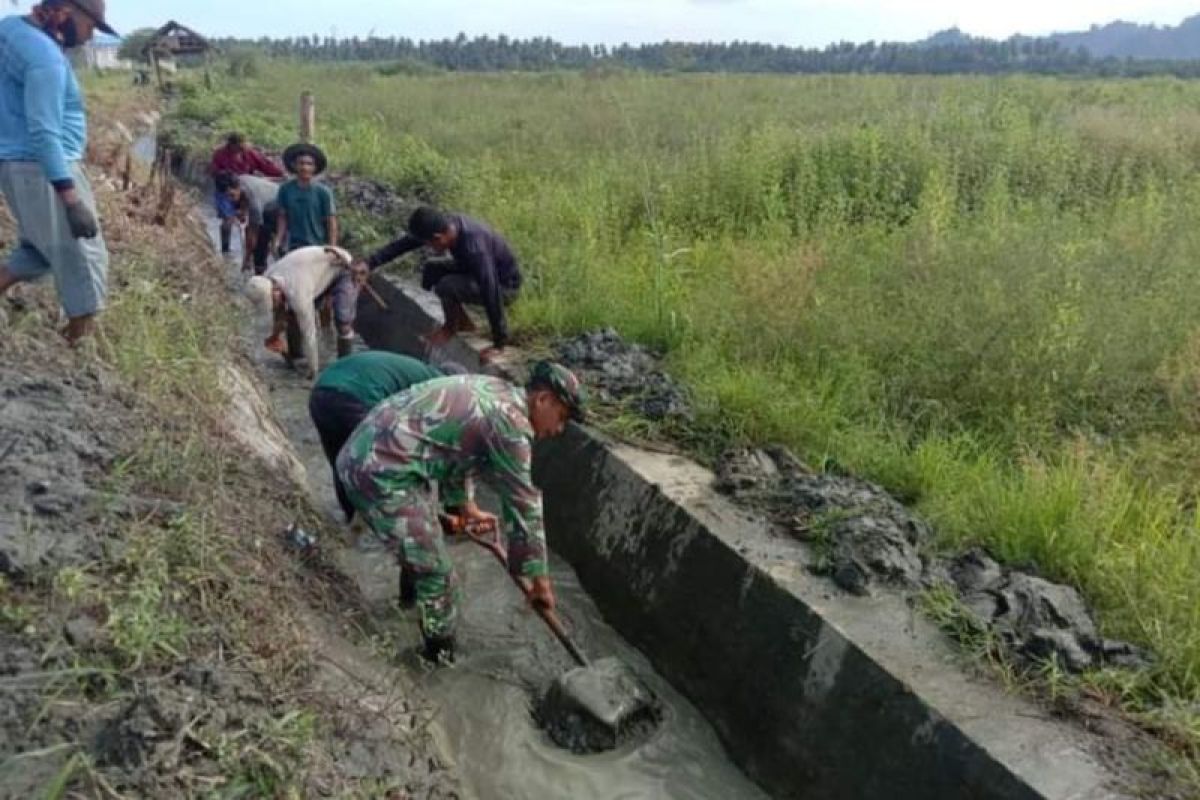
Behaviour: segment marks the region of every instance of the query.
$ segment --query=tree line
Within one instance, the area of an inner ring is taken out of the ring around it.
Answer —
[[[609,67],[652,71],[805,74],[821,73],[974,74],[1032,73],[1101,76],[1137,76],[1168,74],[1183,77],[1200,77],[1200,61],[1095,58],[1083,49],[1068,49],[1047,38],[1015,37],[1002,41],[971,38],[949,43],[840,43],[821,48],[805,48],[747,42],[709,43],[667,42],[637,45],[566,45],[549,38],[514,39],[506,36],[470,38],[463,33],[452,39],[417,41],[402,37],[335,38],[314,36],[277,39],[226,39],[215,42],[226,51],[251,48],[270,56],[329,62],[391,62],[395,70],[506,71],[588,70]]]

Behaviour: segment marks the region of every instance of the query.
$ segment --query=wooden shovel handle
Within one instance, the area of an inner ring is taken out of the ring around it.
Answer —
[[[381,309],[385,311],[389,310],[387,304],[373,287],[368,283],[364,283],[363,287]]]
[[[464,533],[474,542],[491,552],[528,601],[532,592],[531,584],[526,578],[512,574],[508,567],[507,555],[499,539],[498,531],[492,531],[490,536],[463,525],[461,517],[443,516],[443,524],[450,530],[456,533]],[[589,667],[590,663],[586,656],[568,634],[560,618],[554,610],[534,605],[535,611],[580,667]]]

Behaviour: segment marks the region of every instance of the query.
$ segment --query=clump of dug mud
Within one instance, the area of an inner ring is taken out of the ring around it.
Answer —
[[[1027,571],[1005,568],[979,549],[949,559],[931,553],[932,529],[878,485],[851,477],[813,472],[782,446],[759,449],[734,449],[723,454],[717,466],[716,488],[742,504],[767,513],[776,524],[796,537],[812,543],[820,555],[814,569],[830,576],[839,587],[854,594],[867,595],[876,584],[914,592],[941,587],[955,592],[975,628],[995,634],[1009,651],[1030,664],[1053,659],[1073,673],[1101,666],[1140,668],[1148,665],[1149,655],[1130,644],[1100,637],[1095,621],[1078,592],[1070,586],[1053,583]]]
[[[628,408],[652,421],[686,421],[692,419],[692,409],[686,391],[661,369],[661,359],[641,345],[628,343],[612,327],[585,333],[559,342],[557,348],[561,361],[578,372],[590,391],[594,392],[600,403]]]
[[[94,400],[102,391],[102,374],[94,365],[64,377],[44,372],[38,375],[0,363],[0,459],[0,574],[19,581],[33,578],[42,571],[64,565],[93,560],[101,554],[104,541],[92,530],[99,512],[96,493],[89,488],[84,476],[91,471],[105,469],[114,461],[120,443],[128,440],[128,433]]]
[[[325,181],[334,189],[340,203],[357,211],[377,217],[402,223],[404,217],[416,207],[417,203],[381,181],[348,174],[333,174],[326,177]]]
[[[557,745],[576,754],[591,754],[609,751],[632,742],[645,741],[657,728],[663,716],[662,704],[651,690],[617,659],[605,658],[596,661],[586,668],[576,668],[557,679],[534,710],[535,719]]]

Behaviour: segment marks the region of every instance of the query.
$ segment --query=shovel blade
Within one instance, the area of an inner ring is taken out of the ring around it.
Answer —
[[[614,658],[602,658],[585,667],[578,667],[562,675],[553,683],[542,702],[537,715],[540,723],[558,745],[578,753],[592,753],[610,750],[653,729],[661,718],[661,706],[656,696],[624,663]]]

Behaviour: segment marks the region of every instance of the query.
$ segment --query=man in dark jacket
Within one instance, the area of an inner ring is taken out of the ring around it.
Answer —
[[[356,262],[352,268],[357,280],[364,283],[371,271],[413,250],[427,245],[438,254],[450,254],[452,263],[426,262],[422,272],[422,287],[435,292],[442,302],[445,323],[428,338],[432,345],[445,344],[455,333],[474,331],[474,325],[463,308],[464,304],[483,305],[488,318],[493,345],[482,356],[485,361],[494,357],[508,342],[508,334],[505,307],[515,299],[521,287],[521,275],[517,261],[507,241],[484,223],[463,214],[441,212],[429,207],[420,207],[410,216],[407,233],[384,247],[365,260]]]

